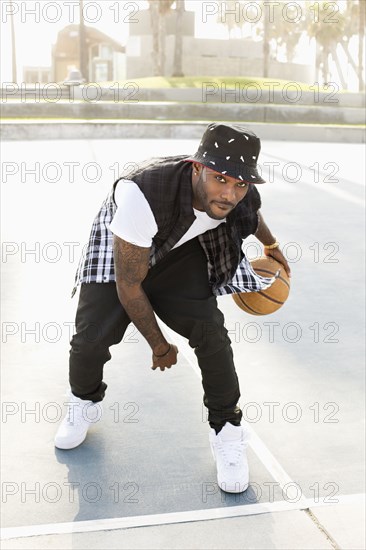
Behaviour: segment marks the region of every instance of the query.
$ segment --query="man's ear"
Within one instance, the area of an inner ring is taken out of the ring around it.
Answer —
[[[192,162],[194,171],[198,172],[199,174],[202,168],[202,165],[200,163],[194,162]]]

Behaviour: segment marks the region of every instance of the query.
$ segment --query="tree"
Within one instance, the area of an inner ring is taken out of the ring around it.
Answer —
[[[358,69],[359,91],[362,92],[365,90],[365,84],[363,76],[364,72],[363,70],[364,60],[364,55],[365,33],[366,20],[365,9],[365,1],[359,0],[358,5],[359,12],[358,15],[359,24],[358,35]]]
[[[229,39],[231,38],[236,29],[240,29],[242,32],[244,21],[242,17],[241,2],[233,0],[227,0],[225,1],[221,0],[219,6],[219,14],[217,18],[218,22],[224,24],[228,31]]]
[[[88,52],[87,48],[85,30],[85,25],[83,13],[83,0],[79,0],[79,11],[80,15],[79,28],[79,57],[80,71],[83,78],[85,78],[86,82],[89,82]]]
[[[10,9],[11,7],[10,16],[11,33],[12,53],[12,79],[13,83],[17,84],[17,73],[16,52],[15,32],[14,23],[14,13],[13,9],[12,0],[10,0]]]
[[[152,54],[153,76],[160,76],[161,72],[160,60],[159,49],[159,11],[158,2],[154,0],[149,0],[150,17],[152,29],[152,39],[153,43]]]
[[[154,76],[163,76],[165,67],[165,16],[170,10],[175,0],[149,0],[150,16],[152,28],[153,40],[153,50],[152,54],[153,58],[153,72]]]
[[[364,79],[364,57],[365,35],[365,27],[366,23],[365,18],[365,13],[366,5],[365,0],[358,0],[358,3],[353,0],[347,0],[347,5],[345,13],[346,21],[345,34],[341,45],[345,53],[350,64],[358,78],[360,92],[364,91],[365,86]],[[348,42],[353,36],[357,36],[358,40],[358,51],[357,60],[353,59],[348,47]]]
[[[269,70],[270,48],[269,25],[269,18],[265,12],[264,16],[263,25],[263,78],[267,78],[269,74]]]
[[[340,12],[338,3],[335,0],[332,5],[338,8],[330,17],[329,3],[325,2],[319,5],[319,12],[315,17],[315,12],[310,15],[311,19],[307,26],[307,32],[310,37],[315,38],[320,56],[318,63],[322,72],[322,76],[323,84],[326,85],[331,79],[329,63],[330,56],[332,56],[338,70],[341,82],[345,83],[337,52],[337,45],[340,44],[344,47],[343,40],[346,30],[346,23],[347,19],[344,13]],[[347,54],[349,55],[348,48],[345,48]]]
[[[293,22],[296,17],[296,6],[284,1],[276,2],[276,9],[273,11],[269,9],[269,3],[265,0],[261,2],[251,3],[228,1],[222,1],[220,4],[220,17],[218,21],[225,25],[228,29],[229,37],[234,33],[236,29],[240,29],[242,37],[246,36],[251,37],[256,36],[261,38],[263,46],[262,50],[263,54],[263,76],[268,77],[271,58],[277,58],[280,48],[284,49],[286,55],[287,61],[292,62],[296,48],[302,35],[305,31],[305,17],[303,16],[300,21]],[[282,16],[285,6],[287,17]]]
[[[268,34],[268,39],[273,41],[276,46],[276,51],[281,47],[284,51],[287,62],[293,62],[298,44],[302,36],[306,30],[305,16],[302,13],[299,20],[297,18],[298,13],[296,5],[290,5],[292,4],[281,1],[275,14],[278,14],[269,25]],[[286,8],[286,18],[284,15],[284,11]]]
[[[175,41],[174,57],[173,66],[173,77],[183,77],[182,59],[183,51],[183,20],[185,11],[184,0],[176,0],[176,18]]]
[[[289,3],[281,1],[274,12],[273,18],[271,18],[271,12],[268,8],[267,3],[263,1],[262,10],[262,21],[258,22],[256,29],[257,35],[261,36],[263,41],[263,59],[264,67],[263,76],[268,77],[269,64],[271,57],[278,59],[280,49],[283,49],[287,62],[293,62],[298,43],[305,30],[305,17],[303,16],[298,20],[296,20],[297,8]],[[284,8],[286,8],[286,17],[283,16]]]
[[[364,91],[363,64],[363,52],[365,32],[365,4],[364,0],[359,0],[357,4],[354,0],[348,0],[345,7],[342,11],[340,5],[336,2],[331,3],[338,8],[330,15],[329,3],[324,2],[320,5],[319,16],[316,20],[312,19],[309,23],[307,29],[308,35],[316,39],[317,49],[320,53],[320,61],[318,58],[318,63],[322,72],[323,83],[327,83],[330,79],[329,60],[331,55],[336,66],[339,77],[343,87],[347,89],[347,82],[343,74],[343,70],[338,55],[339,46],[343,51],[348,62],[357,76],[359,83],[359,90]],[[358,36],[359,49],[358,54],[358,62],[353,58],[349,48],[349,43],[352,37]]]
[[[262,7],[258,3],[251,5],[247,5],[240,1],[226,0],[221,0],[219,7],[219,15],[217,21],[225,26],[228,30],[229,40],[238,28],[243,39],[246,30],[249,37],[252,33],[254,27],[257,35],[262,35],[263,45],[263,76],[267,77],[268,73],[270,54],[270,41],[268,35],[269,25],[268,18]],[[250,23],[255,20],[259,8],[264,16],[264,20],[262,24]]]

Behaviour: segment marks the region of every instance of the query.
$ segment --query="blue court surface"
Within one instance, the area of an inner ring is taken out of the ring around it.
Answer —
[[[263,142],[260,163],[266,184],[260,187],[263,216],[280,243],[293,271],[290,297],[284,307],[270,316],[252,316],[240,310],[229,295],[218,298],[232,342],[242,394],[240,404],[252,437],[248,452],[252,479],[247,492],[232,496],[218,490],[215,467],[208,444],[209,428],[202,399],[200,375],[193,352],[185,340],[163,326],[170,340],[179,345],[179,364],[164,372],[150,370],[150,347],[131,325],[122,343],[111,348],[112,358],[105,368],[106,394],[103,419],[90,429],[85,444],[69,452],[54,449],[53,436],[66,409],[69,341],[72,334],[78,294],[71,300],[74,274],[93,219],[115,178],[128,162],[137,162],[148,156],[193,153],[199,143],[195,140],[125,140],[2,142],[2,479],[2,549],[44,548],[130,548],[353,549],[364,549],[364,212],[365,156],[362,144]],[[243,246],[250,259],[262,253],[255,238],[250,238]]]

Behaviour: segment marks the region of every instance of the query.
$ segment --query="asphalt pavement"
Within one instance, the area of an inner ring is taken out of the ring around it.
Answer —
[[[364,549],[364,422],[365,414],[364,389],[364,215],[365,153],[363,144],[263,141],[260,163],[266,184],[260,187],[263,214],[290,263],[293,274],[289,299],[281,309],[269,316],[252,316],[240,310],[229,295],[218,298],[232,341],[242,393],[240,404],[251,435],[249,454],[251,484],[243,495],[227,495],[218,490],[208,439],[208,424],[202,401],[200,376],[194,354],[185,340],[163,327],[180,348],[179,363],[168,372],[151,371],[149,347],[132,325],[119,345],[111,348],[112,358],[105,368],[105,379],[108,384],[103,419],[92,427],[83,446],[71,451],[55,450],[52,438],[65,411],[69,342],[72,335],[78,294],[71,300],[74,274],[94,217],[121,168],[149,156],[194,153],[198,140],[119,140],[70,140],[2,142],[2,369],[2,549],[192,548],[286,549]],[[243,246],[250,259],[262,253],[255,238],[248,239]]]

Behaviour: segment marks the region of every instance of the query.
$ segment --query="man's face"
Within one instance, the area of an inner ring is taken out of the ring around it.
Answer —
[[[214,171],[198,163],[194,163],[192,175],[193,199],[193,207],[199,210],[204,211],[212,218],[218,220],[226,218],[233,208],[244,198],[248,191],[249,184],[248,183]]]

